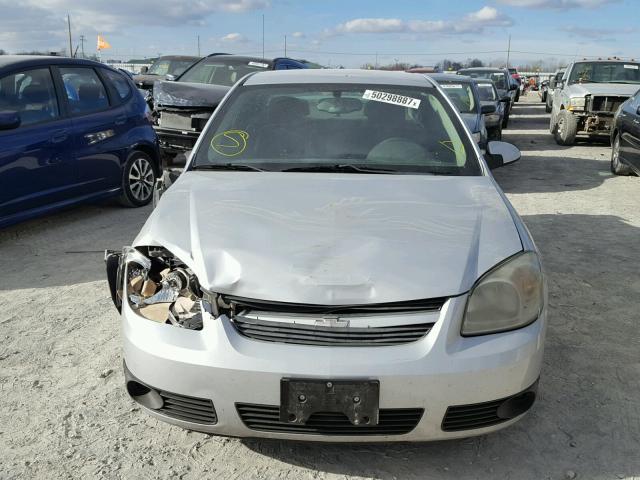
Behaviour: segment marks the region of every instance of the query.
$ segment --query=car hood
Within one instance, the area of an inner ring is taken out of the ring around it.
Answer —
[[[154,82],[154,105],[159,106],[198,107],[215,108],[230,89],[231,87],[216,85],[196,83],[161,81]]]
[[[640,84],[610,84],[604,83],[600,84],[596,83],[587,83],[583,84],[573,84],[568,87],[567,92],[570,97],[590,95],[599,96],[607,95],[616,96],[630,96],[636,93],[640,88]]]
[[[461,113],[461,116],[465,124],[472,133],[476,133],[476,132],[480,131],[479,121],[479,115],[475,113]]]
[[[452,296],[467,292],[479,276],[506,258],[523,249],[511,212],[490,177],[474,177],[258,172],[188,172],[182,175],[163,196],[134,242],[135,246],[162,245],[192,268],[204,289],[253,299],[310,304],[366,304]]]

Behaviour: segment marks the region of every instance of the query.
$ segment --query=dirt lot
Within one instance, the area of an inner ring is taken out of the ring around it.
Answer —
[[[585,143],[572,147],[558,147],[547,132],[548,118],[537,96],[531,95],[516,106],[506,138],[524,151],[521,162],[496,172],[497,179],[529,227],[543,255],[550,286],[550,325],[539,400],[529,415],[517,425],[495,434],[461,441],[396,445],[329,445],[220,438],[187,431],[157,421],[142,413],[125,394],[121,369],[119,322],[107,292],[101,250],[130,242],[150,210],[125,210],[113,205],[86,206],[0,231],[0,478],[292,478],[552,479],[575,478],[593,479],[640,478],[640,208],[640,177],[613,177],[609,172],[609,146]]]

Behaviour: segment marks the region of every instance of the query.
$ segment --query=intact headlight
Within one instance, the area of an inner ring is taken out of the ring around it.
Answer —
[[[470,336],[501,332],[521,328],[535,321],[541,313],[544,301],[543,282],[541,267],[537,254],[533,252],[524,252],[513,257],[499,265],[479,279],[472,289],[468,299],[461,331],[463,336]]]
[[[571,107],[571,109],[582,109],[585,107],[586,103],[585,97],[573,97],[569,99],[569,107]]]

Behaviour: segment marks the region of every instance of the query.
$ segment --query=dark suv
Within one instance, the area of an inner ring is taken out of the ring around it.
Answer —
[[[162,150],[168,161],[178,154],[191,150],[209,118],[222,99],[235,83],[247,74],[267,70],[284,70],[310,68],[308,62],[285,58],[266,59],[225,54],[212,54],[195,63],[174,81],[157,81],[154,86],[154,113],[156,120],[156,129]]]
[[[150,122],[150,115],[145,102],[130,78],[120,72],[98,62],[60,57],[26,56],[0,56],[0,226],[11,224],[57,209],[82,202],[116,196],[127,206],[143,206],[151,201],[155,179],[160,172],[158,142]]]

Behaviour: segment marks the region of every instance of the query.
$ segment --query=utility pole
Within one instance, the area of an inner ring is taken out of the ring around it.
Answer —
[[[263,13],[262,15],[262,58],[265,58],[265,45],[264,41],[265,23],[265,17]]]
[[[85,37],[84,35],[80,35],[81,51],[82,57],[84,60],[85,56],[84,47]]]
[[[200,42],[200,35],[197,35],[197,49],[198,57],[202,56],[201,55]]]
[[[69,50],[69,56],[72,57],[73,57],[72,38],[71,33],[71,29],[70,16],[68,13],[67,17],[68,23],[68,30]]]
[[[506,63],[506,68],[509,68],[510,56],[510,49],[511,39],[511,35],[509,35],[508,40],[507,58]]]
[[[378,67],[378,52],[376,52],[375,57],[375,68],[377,71]]]
[[[288,36],[284,35],[284,57],[287,57],[287,37]]]

